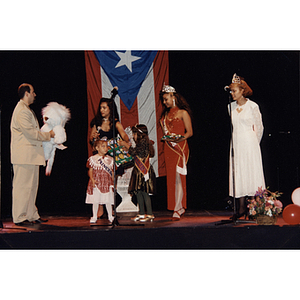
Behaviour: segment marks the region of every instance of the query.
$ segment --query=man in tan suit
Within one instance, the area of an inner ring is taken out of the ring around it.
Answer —
[[[11,121],[11,162],[13,165],[13,170],[14,174],[13,181],[12,206],[12,212],[13,222],[18,225],[23,225],[28,222],[39,223],[47,221],[40,218],[37,208],[35,204],[39,182],[39,165],[45,165],[44,151],[42,144],[43,141],[48,141],[55,136],[54,131],[46,132],[41,132],[38,121],[34,113],[29,106],[34,102],[36,95],[33,86],[25,83],[19,86],[18,93],[20,100],[17,104],[14,110]]]

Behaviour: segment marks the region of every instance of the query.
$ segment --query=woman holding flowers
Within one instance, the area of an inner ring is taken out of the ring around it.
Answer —
[[[234,154],[235,196],[237,199],[237,213],[232,217],[235,219],[242,217],[243,215],[247,216],[247,205],[246,201],[247,197],[253,199],[259,186],[263,191],[265,188],[265,182],[261,154],[260,143],[263,133],[263,126],[262,119],[259,107],[256,103],[247,98],[252,95],[252,90],[244,80],[245,79],[234,74],[230,86],[231,94],[233,101],[230,105],[229,109],[231,109],[233,131],[231,144],[232,143]],[[229,183],[229,191],[230,197],[234,195],[233,191],[232,156],[230,152]]]
[[[186,181],[187,169],[186,165],[189,157],[189,149],[187,141],[193,134],[191,118],[191,111],[187,102],[179,93],[177,93],[174,87],[164,85],[159,97],[164,107],[160,121],[164,135],[164,152],[167,175],[167,183],[168,209],[173,211],[172,221],[178,221],[185,211],[186,207]]]

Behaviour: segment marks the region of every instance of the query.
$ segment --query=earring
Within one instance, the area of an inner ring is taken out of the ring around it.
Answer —
[[[173,107],[176,105],[175,100],[174,98],[173,101]]]

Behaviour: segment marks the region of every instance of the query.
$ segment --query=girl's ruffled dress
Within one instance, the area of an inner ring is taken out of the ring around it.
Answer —
[[[88,158],[87,164],[87,168],[93,168],[93,177],[96,182],[96,186],[93,188],[91,180],[89,180],[86,195],[86,202],[84,203],[91,204],[109,204],[114,205],[113,180],[113,162],[114,164],[113,158],[107,155],[103,157],[101,157],[97,154]]]

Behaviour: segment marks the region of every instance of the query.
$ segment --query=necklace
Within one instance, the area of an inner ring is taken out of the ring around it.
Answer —
[[[246,104],[247,100],[242,104],[240,106],[238,103],[238,107],[236,109],[239,114],[243,109],[243,106]]]
[[[176,105],[175,107],[172,107],[169,111],[167,115],[168,119],[171,121],[172,121],[179,109]]]
[[[110,119],[106,118],[103,118],[103,121],[108,121]]]

